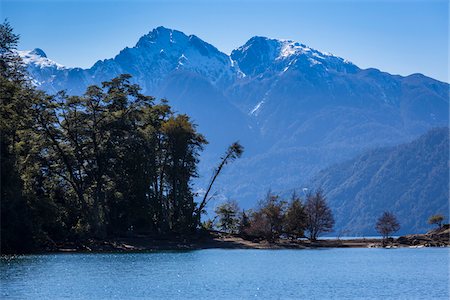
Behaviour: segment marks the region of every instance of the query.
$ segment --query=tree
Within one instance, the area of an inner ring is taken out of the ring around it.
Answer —
[[[242,210],[242,213],[241,211],[238,227],[238,232],[239,234],[244,236],[248,235],[248,230],[251,224],[250,222],[249,213],[248,211]],[[251,212],[250,210],[250,214],[251,216]]]
[[[257,210],[252,213],[250,220],[250,224],[246,232],[249,236],[262,237],[270,241],[275,241],[283,231],[284,213],[285,215],[286,202],[281,199],[278,195],[274,195],[269,191],[266,196],[263,200],[259,202],[259,206]]]
[[[214,171],[205,193],[203,198],[196,210],[197,223],[200,224],[201,214],[204,213],[204,209],[211,198],[208,198],[210,192],[214,183],[221,172],[224,166],[238,158],[242,156],[244,149],[242,145],[238,142],[234,142],[234,143],[230,145],[221,160],[218,166]]]
[[[216,207],[215,212],[217,215],[218,220],[217,223],[217,227],[222,231],[230,233],[234,233],[238,231],[239,218],[238,214],[239,210],[239,207],[236,201],[230,200]]]
[[[19,39],[18,35],[14,33],[9,23],[6,21],[0,25],[0,134],[1,154],[0,158],[1,182],[0,192],[1,214],[1,252],[26,251],[33,247],[31,215],[32,213],[28,204],[29,197],[21,177],[22,165],[20,156],[23,149],[28,147],[27,141],[23,138],[26,134],[26,128],[30,126],[31,122],[29,110],[33,103],[34,99],[39,99],[39,94],[35,93],[26,85],[22,61],[15,50]],[[30,159],[27,163],[32,163]]]
[[[191,122],[187,115],[181,115],[171,118],[164,124],[162,129],[166,139],[166,177],[168,185],[168,196],[171,203],[169,214],[170,214],[170,229],[179,232],[193,231],[196,227],[193,217],[195,210],[195,205],[190,185],[192,178],[197,176],[198,153],[202,150],[206,140],[202,135],[197,133],[195,127]]]
[[[304,231],[306,228],[307,220],[307,216],[303,205],[299,197],[294,192],[291,198],[291,200],[285,214],[284,220],[283,231],[289,235],[297,238],[304,236]]]
[[[281,199],[278,195],[273,194],[269,191],[264,202],[262,204],[261,211],[265,216],[269,224],[270,232],[269,240],[274,241],[282,233],[284,217],[286,202]]]
[[[266,215],[260,210],[253,211],[250,217],[250,223],[248,227],[244,232],[246,236],[262,238],[269,240],[272,239],[273,234],[272,230],[271,225]]]
[[[23,63],[17,52],[14,51],[17,47],[19,40],[19,35],[14,33],[12,27],[9,22],[5,20],[0,26],[0,76],[9,80],[17,83],[24,84],[26,80],[25,77],[25,71]]]
[[[318,237],[321,233],[328,232],[332,232],[334,224],[334,219],[331,210],[326,203],[326,199],[321,189],[313,193],[308,194],[305,204],[305,212],[307,217],[306,228],[308,234],[308,238],[312,241],[316,241]]]
[[[432,225],[435,224],[440,228],[442,227],[442,223],[444,219],[444,216],[441,214],[435,214],[437,215],[432,215],[428,220],[428,224]]]
[[[29,249],[33,243],[46,244],[56,241],[95,237],[104,237],[126,232],[131,227],[133,232],[172,233],[189,233],[198,226],[196,205],[192,188],[192,178],[196,177],[200,151],[207,142],[187,115],[176,115],[164,99],[155,105],[155,98],[141,94],[139,86],[132,83],[131,75],[123,74],[98,86],[90,86],[82,96],[71,96],[62,91],[53,96],[38,91],[28,83],[20,58],[15,51],[18,39],[7,22],[0,25],[0,66],[1,192],[1,252],[14,252]],[[224,165],[242,155],[242,147],[236,142],[228,150],[214,178],[213,182]]]
[[[400,225],[397,220],[396,216],[392,213],[388,211],[385,211],[376,222],[376,229],[382,236],[383,240],[383,244],[384,244],[391,234],[396,232],[400,229]]]

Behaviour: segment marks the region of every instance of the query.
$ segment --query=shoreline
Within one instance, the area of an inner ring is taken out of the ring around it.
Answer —
[[[187,251],[207,249],[259,249],[272,250],[295,249],[301,250],[306,249],[349,248],[412,248],[435,247],[450,247],[449,236],[447,232],[436,234],[420,234],[401,236],[395,239],[391,238],[383,247],[382,238],[320,239],[316,241],[281,239],[273,242],[269,242],[265,240],[254,240],[245,239],[238,235],[228,234],[217,232],[207,232],[209,233],[192,236],[177,236],[164,238],[160,237],[144,236],[121,237],[109,239],[91,239],[75,242],[63,242],[45,246],[31,254],[60,253],[132,253],[162,251]]]

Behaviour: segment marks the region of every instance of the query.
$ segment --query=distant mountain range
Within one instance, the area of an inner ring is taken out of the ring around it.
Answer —
[[[325,191],[335,214],[336,222],[336,228],[348,234],[358,235],[365,234],[376,234],[374,226],[378,217],[386,210],[392,211],[399,219],[401,226],[400,233],[426,232],[431,228],[427,221],[430,215],[439,213],[448,216],[449,208],[449,128],[437,128],[409,143],[393,147],[370,150],[349,161],[332,166],[318,173],[311,182],[312,187],[322,187]]]
[[[196,183],[199,188],[205,185],[212,167],[227,145],[238,139],[247,148],[244,157],[229,167],[217,183],[222,198],[235,198],[245,207],[251,206],[270,188],[274,191],[285,191],[306,183],[320,170],[335,163],[347,160],[364,151],[376,147],[394,145],[410,141],[434,127],[447,125],[449,116],[448,84],[417,74],[404,77],[390,74],[374,69],[361,69],[345,59],[313,49],[298,42],[260,37],[254,37],[228,55],[194,35],[186,35],[179,31],[158,27],[142,37],[133,48],[124,48],[115,58],[98,61],[90,69],[66,68],[48,59],[42,50],[19,51],[27,65],[33,81],[37,87],[51,93],[64,89],[73,94],[81,94],[88,85],[101,83],[123,73],[130,73],[146,94],[168,99],[176,110],[190,114],[211,143],[201,158],[200,172],[203,176]]]

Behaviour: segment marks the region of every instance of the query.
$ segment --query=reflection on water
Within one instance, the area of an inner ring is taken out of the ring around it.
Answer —
[[[0,264],[1,293],[2,299],[49,299],[74,298],[78,299],[141,298],[163,299],[212,298],[216,299],[257,298],[271,299],[276,298],[362,299],[448,299],[449,248],[425,248],[421,249],[338,249],[316,250],[206,250],[183,252],[163,252],[128,254],[57,254],[2,257]]]

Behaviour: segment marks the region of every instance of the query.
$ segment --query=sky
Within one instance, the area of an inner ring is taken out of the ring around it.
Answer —
[[[21,37],[19,46],[20,50],[42,48],[49,58],[68,67],[91,67],[97,60],[115,57],[122,48],[134,46],[140,37],[158,26],[179,30],[187,34],[194,34],[228,54],[255,35],[298,41],[318,50],[332,53],[349,60],[362,68],[374,67],[393,74],[408,75],[414,73],[421,73],[442,81],[449,82],[449,0],[381,0],[376,1],[366,0],[285,0],[271,1],[241,0],[222,1],[218,0],[168,0],[164,1],[124,0],[81,0],[77,1],[51,0],[0,0],[0,16],[2,20],[7,19]]]

